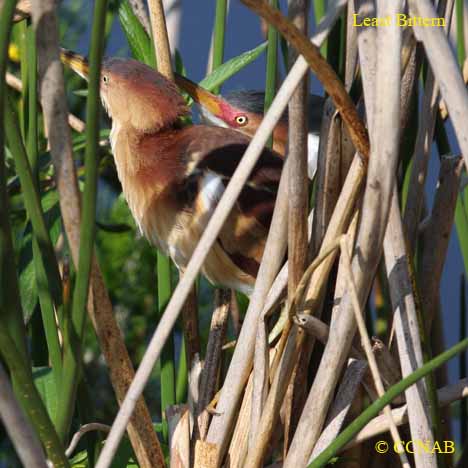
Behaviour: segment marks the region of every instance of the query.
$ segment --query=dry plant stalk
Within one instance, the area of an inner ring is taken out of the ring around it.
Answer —
[[[227,438],[232,426],[236,408],[250,369],[255,333],[255,328],[258,311],[252,309],[250,314],[246,315],[243,328],[223,386],[217,410],[222,414],[212,421],[207,439],[221,445],[220,455],[223,455],[228,442]],[[270,109],[264,118],[253,141],[258,138],[269,117],[276,105],[281,103],[283,110],[293,91],[308,68],[304,59],[300,57],[292,68],[282,85]],[[314,39],[317,44],[321,44],[325,39],[327,35],[346,2],[339,0],[327,14],[320,25]],[[354,161],[358,172],[363,166],[359,158]],[[335,238],[334,233],[329,238]],[[342,205],[347,205],[345,200]],[[337,221],[339,225],[342,221]]]
[[[395,26],[379,29],[377,41],[378,50],[384,51],[377,67],[376,95],[388,98],[366,103],[370,106],[375,104],[370,163],[363,203],[361,223],[357,237],[357,242],[352,264],[361,307],[367,297],[372,279],[380,258],[381,248],[386,227],[396,165],[398,160],[399,122],[400,64],[401,30]],[[345,292],[340,303],[340,310],[330,330],[330,338],[326,348],[285,463],[284,467],[302,466],[306,463],[318,437],[342,366],[349,350],[356,326],[349,292]],[[402,7],[397,1],[389,0],[379,2],[379,16],[393,15]]]
[[[308,187],[308,110],[307,106],[309,91],[309,82],[307,74],[302,80],[291,99],[288,108],[289,121],[288,130],[289,187],[288,192],[289,205],[288,210],[288,298],[291,299],[302,276],[306,266],[308,243],[308,236],[307,221],[309,192]],[[284,449],[285,453],[294,432],[297,419],[305,399],[305,392],[307,377],[307,370],[310,352],[304,347],[283,403],[284,441]],[[288,0],[288,15],[290,20],[303,34],[307,35],[308,26],[307,22],[309,2],[305,0]],[[297,52],[290,50],[290,63],[297,59]],[[289,324],[291,319],[287,317]]]
[[[190,414],[188,405],[175,405],[167,407],[166,414],[169,430],[170,464],[171,468],[190,468]]]
[[[427,73],[421,112],[414,152],[412,160],[413,164],[410,179],[408,196],[404,216],[404,222],[409,253],[414,253],[418,234],[418,228],[424,201],[424,190],[435,126],[438,109],[439,93],[439,88],[436,83],[433,71],[430,68]],[[438,8],[439,15],[446,16],[449,24],[453,8],[453,0],[448,1],[439,1]]]
[[[268,358],[269,348],[268,337],[265,326],[262,326],[261,315],[259,320],[258,314],[263,308],[267,294],[280,267],[286,250],[287,240],[287,224],[283,221],[288,216],[289,158],[284,166],[280,181],[271,224],[261,264],[259,270],[254,290],[252,295],[238,342],[238,346],[243,337],[252,332],[250,325],[257,334],[250,334],[251,338],[255,338],[255,346],[253,377],[253,385],[251,411],[250,434],[254,433],[257,429],[263,408],[268,384],[268,376],[269,362]],[[236,355],[235,352],[223,386],[222,396]],[[245,378],[247,378],[250,367],[244,366]],[[230,411],[235,410],[235,405],[230,404]],[[242,359],[241,355],[237,353],[237,359]],[[250,338],[250,346],[254,344]],[[228,441],[222,443],[221,448]],[[221,411],[218,403],[218,411]],[[214,422],[219,423],[216,418]],[[254,352],[253,348],[250,353]]]
[[[341,247],[341,254],[343,257],[344,270],[346,274],[355,318],[361,338],[361,342],[364,348],[374,382],[378,397],[382,397],[385,392],[384,386],[380,375],[379,370],[369,337],[367,333],[366,325],[362,315],[360,303],[351,267],[351,260],[348,252],[349,244],[343,236],[340,243]],[[402,440],[399,434],[396,424],[392,417],[391,409],[390,405],[386,405],[383,411],[388,420],[391,434],[394,442],[397,443]],[[410,466],[406,453],[403,451],[398,454],[404,468],[409,468]]]
[[[325,428],[316,444],[308,463],[309,463],[317,456],[334,440],[341,430],[344,421],[347,416],[365,373],[368,367],[366,362],[361,360],[349,359],[347,368],[344,373],[341,383],[334,401],[331,407],[327,422]]]
[[[386,235],[384,241],[384,252],[392,306],[400,363],[403,377],[405,377],[423,364],[423,359],[416,308],[415,298],[413,293],[408,260],[396,186],[393,194],[389,220]],[[420,381],[405,391],[406,399],[408,406],[411,435],[412,439],[428,440],[433,442],[432,428],[427,390],[424,381]],[[436,466],[436,459],[429,454],[415,454],[416,462],[424,466]]]
[[[196,430],[194,436],[198,439],[205,440],[208,428],[210,416],[207,408],[214,396],[216,392],[222,354],[222,347],[226,332],[229,315],[229,308],[231,300],[231,290],[223,289],[217,289],[215,292],[215,301],[216,307],[212,317],[203,369],[201,373],[197,410],[194,416]]]
[[[441,28],[427,28],[414,26],[414,31],[417,38],[423,43],[425,52],[436,79],[440,86],[441,95],[445,102],[452,121],[465,163],[468,167],[468,136],[466,130],[466,121],[465,116],[468,105],[468,95],[463,78],[461,74],[447,37]],[[427,17],[437,17],[437,14],[432,4],[427,0],[409,0],[410,14],[414,16]]]
[[[34,0],[32,4],[32,15],[37,39],[41,104],[49,127],[49,135],[50,149],[53,162],[62,218],[74,263],[78,263],[80,221],[81,217],[80,206],[80,193],[78,187],[71,145],[70,131],[67,122],[68,112],[64,87],[62,66],[59,57],[58,26],[55,8],[57,3],[52,0]],[[94,258],[93,262],[90,282],[91,286],[87,308],[98,337],[100,345],[110,372],[110,378],[119,404],[123,401],[134,375],[132,364],[125,346],[121,332],[114,317],[110,300],[97,262]],[[164,466],[164,459],[156,434],[153,429],[151,416],[142,397],[135,402],[137,408],[128,430],[130,439],[139,463],[144,467]]]
[[[428,337],[439,305],[439,292],[442,273],[448,248],[449,241],[454,219],[456,202],[459,195],[460,178],[464,163],[462,157],[444,156],[441,162],[438,185],[432,210],[428,224],[422,235],[423,249],[422,258],[420,288],[421,307],[424,317],[424,323]]]
[[[14,394],[12,386],[6,372],[0,362],[0,388],[2,389],[0,393],[0,419],[24,467],[47,468],[46,458],[40,442],[28,419],[27,419]]]
[[[155,47],[158,70],[167,78],[173,81],[174,77],[172,67],[169,41],[166,26],[166,22],[164,12],[164,8],[161,0],[148,0],[148,3],[153,39]]]

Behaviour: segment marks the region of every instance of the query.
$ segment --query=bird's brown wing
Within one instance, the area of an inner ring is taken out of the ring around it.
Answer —
[[[253,170],[219,236],[219,244],[237,266],[255,278],[260,263],[272,215],[283,163],[279,156],[268,150],[264,150]],[[250,141],[238,132],[227,129],[205,126],[194,126],[191,131],[200,133],[198,138],[191,138],[185,154],[187,158],[187,181],[191,186],[196,179],[199,192],[207,194],[204,198],[206,204],[212,204],[206,209],[213,210],[239,163]]]

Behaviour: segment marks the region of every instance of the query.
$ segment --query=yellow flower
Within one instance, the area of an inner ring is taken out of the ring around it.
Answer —
[[[8,51],[9,59],[15,62],[19,62],[20,60],[20,53],[19,48],[16,44],[10,43]]]

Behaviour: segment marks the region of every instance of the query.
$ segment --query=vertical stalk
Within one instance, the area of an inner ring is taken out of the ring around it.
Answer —
[[[9,218],[8,197],[6,187],[5,155],[4,150],[5,143],[4,132],[4,124],[5,78],[7,55],[13,15],[16,2],[12,0],[5,0],[2,5],[0,13],[0,307],[2,322],[10,335],[23,358],[27,359],[25,331],[19,298],[19,294],[15,261],[13,254],[13,245]]]
[[[180,349],[179,365],[178,366],[176,382],[176,403],[178,404],[183,403],[186,399],[187,388],[188,378],[187,359],[185,358],[186,352],[185,338],[183,336],[182,339]]]
[[[38,101],[37,84],[37,53],[34,28],[29,25],[27,32],[27,51],[28,73],[28,120],[27,143],[27,150],[29,162],[34,179],[37,181],[38,175],[37,161],[38,155],[38,129],[37,122],[38,110],[37,105]]]
[[[465,275],[462,275],[460,285],[460,327],[459,338],[461,342],[466,339],[466,294]],[[467,437],[468,415],[468,407],[466,399],[462,399],[460,402],[460,414],[459,418],[460,422],[460,441],[463,443]],[[466,353],[461,353],[459,356],[459,378],[464,379],[467,374],[467,364]]]
[[[162,351],[160,360],[161,372],[160,380],[161,382],[161,413],[164,421],[166,419],[165,412],[167,407],[175,404],[176,400],[175,377],[175,364],[173,334],[170,335]],[[170,299],[172,293],[171,274],[171,262],[169,258],[158,251],[157,260],[157,275],[158,297],[158,315],[160,319],[164,313],[165,308]],[[168,433],[167,424],[163,424],[163,436],[167,441]]]
[[[325,14],[326,8],[326,4],[325,0],[317,0],[313,1],[315,21],[316,25],[318,25]],[[320,46],[320,51],[323,56],[327,56],[328,43],[328,39]]]
[[[72,303],[72,314],[73,332],[81,343],[84,332],[89,285],[94,249],[96,198],[97,193],[99,125],[100,103],[99,97],[100,87],[100,75],[104,38],[105,17],[107,0],[96,0],[94,8],[94,16],[91,41],[89,87],[86,109],[87,120],[86,135],[85,168],[86,177],[83,198],[83,207],[80,231],[80,244],[77,274]],[[62,441],[66,438],[75,405],[76,391],[79,377],[78,372],[81,359],[79,350],[73,351],[68,347],[64,357],[64,365],[62,397],[58,415],[58,428]]]
[[[28,416],[34,427],[47,453],[48,458],[53,462],[53,466],[57,468],[69,467],[68,461],[65,455],[64,450],[42,400],[34,384],[30,367],[28,361],[24,359],[17,347],[5,329],[0,326],[0,348],[2,356],[10,370],[19,389],[20,390],[15,393],[24,411]]]
[[[150,0],[148,1],[154,46],[158,68],[161,73],[169,79],[173,81],[174,79],[171,61],[171,56],[170,49],[162,0]]]
[[[227,11],[227,4],[228,0],[217,0],[216,5],[213,46],[212,67],[212,71],[219,67],[223,63],[224,57],[225,35]],[[220,90],[219,86],[213,89],[213,93],[218,94]]]
[[[267,112],[275,96],[277,84],[277,68],[278,46],[278,31],[273,26],[269,24],[268,27],[267,42],[268,40],[267,53],[266,75],[265,90],[264,115]],[[278,0],[270,0],[270,5],[278,10]],[[266,145],[270,148],[272,147],[273,139],[271,135]]]
[[[21,184],[25,206],[33,228],[33,252],[37,278],[39,297],[50,358],[55,372],[61,371],[62,365],[61,353],[56,324],[53,302],[57,308],[60,324],[62,320],[62,304],[61,281],[55,254],[43,215],[40,199],[36,189],[37,185],[30,168],[27,155],[21,137],[13,107],[6,99],[5,128],[7,132],[9,145],[15,161],[16,168]],[[56,382],[60,381],[57,376]]]
[[[309,91],[309,81],[307,73],[293,95],[288,106],[289,115],[288,148],[289,167],[288,204],[288,301],[292,300],[304,272],[306,265],[308,246],[307,220],[308,216],[308,149],[307,145],[308,129],[308,111],[307,107]],[[307,344],[300,349],[300,357],[287,391],[285,402],[285,431],[284,454],[286,455],[289,444],[292,439],[306,396],[307,376],[313,340],[309,340]],[[307,35],[308,23],[308,0],[288,0],[288,11],[290,19],[303,33]],[[291,51],[290,62],[294,63],[297,58],[297,53]]]
[[[456,6],[455,4],[456,12],[456,26],[457,36],[456,34],[457,40],[457,56],[459,64],[462,68],[465,58],[465,54],[464,29],[464,0],[456,0]]]

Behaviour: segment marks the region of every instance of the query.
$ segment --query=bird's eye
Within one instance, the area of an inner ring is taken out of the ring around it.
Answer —
[[[107,84],[109,81],[109,79],[107,75],[103,75],[102,78],[103,83]]]
[[[240,115],[236,117],[235,120],[238,125],[243,126],[247,124],[248,120],[246,116],[244,115]]]

